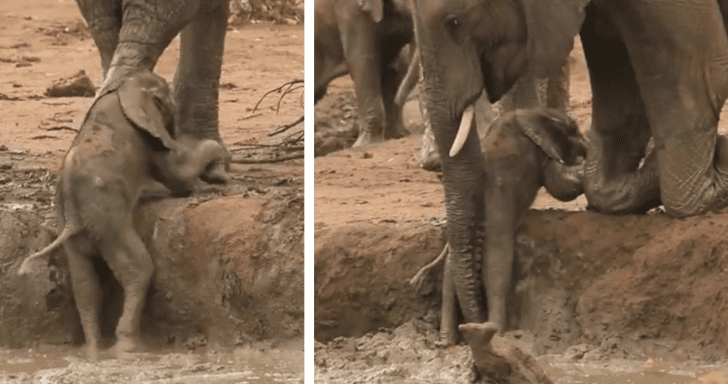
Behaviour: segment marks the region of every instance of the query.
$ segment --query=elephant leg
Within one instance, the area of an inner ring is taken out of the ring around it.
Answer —
[[[340,19],[340,31],[346,60],[349,65],[349,71],[353,81],[358,104],[359,118],[359,135],[353,146],[359,147],[383,141],[383,130],[385,122],[385,111],[381,87],[381,57],[376,39],[375,27],[368,16],[354,15],[355,16]]]
[[[99,343],[101,338],[100,323],[100,313],[102,302],[102,296],[99,278],[95,271],[92,260],[93,251],[86,239],[77,236],[68,240],[64,245],[69,267],[74,298],[84,332],[88,358],[95,362],[98,358]]]
[[[100,55],[104,78],[108,71],[112,58],[114,52],[117,46],[118,42],[122,19],[122,0],[106,0],[102,1],[94,0],[76,0],[80,10],[89,28]]]
[[[486,210],[485,217],[485,235],[486,243],[483,249],[482,270],[482,277],[486,295],[488,311],[488,321],[497,324],[501,331],[505,331],[507,324],[507,303],[512,287],[512,274],[514,259],[514,242],[516,217],[517,213],[514,198],[518,195],[515,190],[498,186],[487,186],[485,197]]]
[[[451,267],[452,263],[450,259],[450,252],[448,251],[444,267],[443,280],[440,332],[440,338],[443,343],[448,346],[457,344],[459,333],[457,327],[457,300]]]
[[[181,29],[189,22],[191,16],[197,13],[197,10],[179,6],[176,2],[129,1],[124,3],[122,21],[117,45],[110,63],[100,94],[117,88],[125,78],[131,74],[140,70],[152,70],[164,50]]]
[[[400,86],[408,73],[409,65],[408,49],[397,47],[390,47],[388,50],[397,52],[391,63],[382,68],[381,82],[382,96],[385,109],[386,122],[384,130],[385,139],[400,138],[408,135],[409,133],[405,128],[402,119],[402,106],[396,102],[396,97]],[[384,52],[384,63],[388,63],[392,52]]]
[[[644,211],[660,204],[660,194],[656,163],[650,162],[638,168],[651,134],[645,107],[625,45],[619,40],[613,26],[594,9],[590,8],[581,35],[591,80],[593,98],[592,107],[592,126],[587,136],[587,155],[584,174],[584,192],[591,209],[611,213],[630,213]]]
[[[381,82],[382,98],[385,111],[386,122],[384,130],[384,137],[387,139],[394,139],[404,137],[410,133],[404,127],[402,120],[402,113],[401,109],[395,102],[395,98],[399,85],[403,79],[404,72],[400,72],[396,69],[389,67],[383,69]]]
[[[413,51],[410,56],[409,64],[403,79],[401,80],[394,99],[395,104],[400,108],[402,108],[406,102],[409,95],[417,84],[420,78],[420,72],[419,55],[416,51],[414,43],[410,43],[410,51]]]
[[[711,209],[721,208],[728,193],[728,168],[716,161],[717,125],[720,112],[728,95],[728,44],[718,3],[706,1],[692,7],[663,7],[658,3],[633,4],[612,16],[625,40],[649,119],[659,166],[659,194],[668,214],[675,216],[685,216],[699,214]],[[688,19],[700,21],[699,28],[673,28]],[[651,16],[634,25],[634,14]]]
[[[317,11],[315,14],[314,61],[314,100],[316,104],[326,93],[326,89],[329,82],[336,78],[344,75],[348,73],[348,68],[346,64],[339,34],[338,26],[330,20],[336,18],[335,14],[327,13],[320,18]]]
[[[222,142],[219,132],[218,97],[228,13],[228,5],[224,1],[221,5],[196,16],[181,32],[180,56],[174,79],[174,95],[178,112],[178,122],[181,133],[194,136],[199,139],[208,138]],[[226,155],[229,159],[230,155],[226,148]]]
[[[117,342],[115,347],[118,355],[122,355],[139,349],[140,323],[141,314],[144,307],[147,293],[153,275],[154,267],[153,261],[140,237],[134,230],[131,222],[127,221],[118,229],[105,234],[100,246],[101,253],[104,259],[124,290],[124,303],[123,310],[116,329]]]

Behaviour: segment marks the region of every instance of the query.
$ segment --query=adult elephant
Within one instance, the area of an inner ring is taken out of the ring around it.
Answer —
[[[223,144],[218,128],[218,91],[229,8],[229,0],[76,0],[81,12],[88,25],[101,57],[104,82],[94,101],[118,88],[123,80],[136,72],[153,69],[162,53],[176,35],[181,32],[181,39],[179,60],[174,78],[174,95],[179,133],[199,139],[212,138]],[[229,166],[230,154],[226,147],[226,167]]]
[[[728,91],[728,41],[718,3],[714,0],[673,1],[655,0],[551,0],[413,0],[413,18],[425,84],[422,94],[432,125],[443,166],[449,241],[452,247],[452,269],[458,299],[466,322],[484,322],[486,317],[476,295],[477,283],[472,266],[482,256],[473,254],[475,219],[483,210],[483,158],[475,131],[459,130],[459,122],[467,129],[472,119],[472,104],[485,88],[491,100],[496,101],[507,92],[521,75],[530,71],[540,78],[555,74],[572,47],[574,36],[580,32],[589,71],[593,97],[592,124],[585,168],[584,190],[591,207],[602,212],[640,212],[663,203],[669,215],[676,216],[695,215],[723,205],[728,187],[728,139],[717,136],[717,122]],[[654,137],[655,148],[640,167],[650,136]]]
[[[356,147],[371,144],[387,138],[396,138],[406,135],[401,119],[401,109],[395,106],[394,97],[407,65],[400,72],[390,67],[404,46],[413,39],[413,28],[410,13],[409,0],[316,0],[314,6],[314,59],[315,102],[319,101],[325,94],[327,85],[331,80],[349,73],[353,81],[358,104],[359,118],[359,135],[354,145]]]

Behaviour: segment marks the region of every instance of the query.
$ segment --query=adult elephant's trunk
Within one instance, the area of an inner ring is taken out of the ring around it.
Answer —
[[[188,11],[189,6],[183,2],[169,2],[164,8],[153,2],[131,2],[124,6],[121,26],[118,42],[100,93],[116,89],[122,80],[134,72],[141,70],[152,70],[162,53],[185,23],[189,20]]]
[[[443,168],[443,184],[445,192],[448,240],[450,245],[451,269],[458,301],[466,322],[484,322],[486,317],[481,306],[480,293],[481,287],[479,275],[476,271],[476,265],[480,265],[481,255],[476,234],[483,224],[484,206],[484,172],[483,167],[484,161],[476,130],[471,130],[462,148],[457,155],[451,157],[449,153],[457,132],[462,112],[454,110],[453,103],[445,89],[442,76],[442,72],[433,43],[423,30],[422,21],[415,11],[415,30],[419,47],[424,81],[421,97],[426,107],[426,117],[430,121],[435,137]]]

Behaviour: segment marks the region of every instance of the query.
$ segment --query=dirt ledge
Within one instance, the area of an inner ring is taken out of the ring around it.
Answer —
[[[143,337],[150,346],[183,345],[193,348],[204,345],[239,345],[263,339],[286,339],[303,336],[303,191],[301,178],[287,178],[274,187],[249,186],[239,183],[223,188],[208,188],[188,198],[151,197],[141,203],[135,214],[138,230],[155,262],[156,269],[142,321]],[[22,261],[29,253],[46,245],[55,237],[55,231],[42,224],[44,218],[30,205],[5,205],[0,210],[0,346],[21,347],[38,343],[51,344],[81,343],[83,339],[62,250],[55,253],[48,266],[40,265],[30,276],[18,277],[16,272]],[[122,294],[117,282],[111,278],[103,288],[105,297],[110,304],[104,310],[102,325],[105,335],[111,336],[119,315]],[[100,268],[99,274],[109,273]]]
[[[728,298],[724,293],[728,288],[728,251],[725,235],[728,225],[728,213],[715,213],[684,219],[672,219],[663,214],[610,216],[587,212],[568,212],[556,210],[531,210],[525,219],[517,238],[516,295],[510,321],[511,327],[531,332],[537,339],[537,353],[563,353],[568,347],[584,343],[597,344],[614,337],[626,348],[648,346],[714,361],[728,346]],[[408,320],[418,319],[434,325],[439,325],[440,281],[441,269],[436,271],[416,293],[406,281],[438,253],[444,242],[444,227],[424,222],[401,223],[357,224],[323,228],[316,231],[315,270],[316,340],[327,342],[338,336],[357,337],[380,328],[394,328]]]

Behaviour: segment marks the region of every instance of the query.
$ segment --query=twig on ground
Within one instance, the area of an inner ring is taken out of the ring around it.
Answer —
[[[279,110],[281,101],[285,95],[289,93],[302,87],[303,86],[295,87],[294,89],[294,85],[299,84],[303,84],[305,80],[301,79],[296,79],[289,81],[278,87],[265,93],[261,98],[256,104],[251,112],[251,113],[255,112],[260,104],[266,96],[272,93],[277,92],[281,92],[285,88],[287,88],[283,92],[277,103],[276,112],[280,111]]]
[[[282,142],[278,144],[259,144],[255,143],[251,144],[239,144],[242,146],[230,149],[231,152],[242,151],[251,148],[271,148],[287,150],[302,150],[305,148],[302,146],[289,146],[286,142]]]
[[[42,129],[46,131],[68,130],[75,132],[78,132],[78,129],[68,126],[64,125],[60,126],[56,126],[44,127],[39,125],[38,128]]]
[[[261,113],[252,113],[251,111],[251,114],[248,114],[248,115],[237,119],[237,121],[242,121],[256,117],[260,116],[263,114]]]
[[[284,132],[293,127],[299,124],[304,121],[304,115],[302,115],[294,121],[290,123],[285,124],[279,127],[272,132],[269,133],[268,136],[274,136]]]
[[[301,132],[295,132],[283,139],[282,143],[289,144],[287,145],[292,146],[298,143],[303,141],[304,137],[304,131],[299,131]]]
[[[254,164],[275,163],[280,162],[302,158],[304,158],[304,153],[297,153],[285,156],[281,156],[276,158],[264,159],[244,159],[232,157],[234,158],[230,161],[233,163],[244,164]]]

